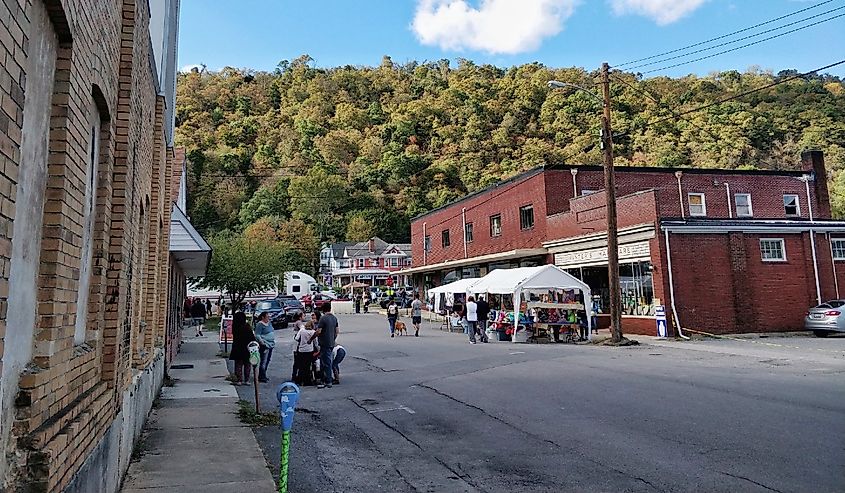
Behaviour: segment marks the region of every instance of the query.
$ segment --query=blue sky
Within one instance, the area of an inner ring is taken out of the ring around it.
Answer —
[[[309,53],[318,66],[377,65],[385,54],[397,62],[464,58],[505,67],[535,61],[551,66],[596,68],[604,61],[617,65],[718,36],[824,2],[793,0],[182,0],[179,57],[180,67],[201,63],[213,70],[226,66],[270,70],[281,60]],[[776,71],[788,68],[810,70],[845,58],[845,16],[807,29],[714,58],[648,74],[674,76],[732,69],[743,70],[755,65]],[[806,12],[740,35],[744,36],[844,6],[845,0],[834,0]],[[843,9],[783,30],[789,29],[844,13]],[[735,47],[782,32],[777,31],[714,51]],[[638,69],[642,71],[659,68],[685,60],[681,59]],[[845,77],[845,64],[827,71]]]

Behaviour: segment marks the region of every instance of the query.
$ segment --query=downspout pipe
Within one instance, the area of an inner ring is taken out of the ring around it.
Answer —
[[[462,208],[462,224],[463,232],[462,230],[463,242],[464,258],[466,259],[468,256],[468,250],[466,230],[467,221],[466,220],[466,208]]]
[[[423,224],[423,265],[427,265],[427,246],[426,242],[427,234],[427,224],[425,221]]]
[[[682,186],[681,180],[683,175],[683,172],[679,170],[674,173],[677,179],[679,198],[679,202],[681,214],[681,218],[685,220],[685,213],[683,197]]]
[[[729,183],[725,182],[724,184],[726,189],[727,201],[727,205],[729,216],[729,218],[733,219],[733,213],[731,201],[731,194],[730,187]]]
[[[673,317],[678,334],[678,336],[689,341],[689,338],[683,334],[675,302],[674,284],[673,279],[671,254],[669,236],[669,231],[664,228],[666,251],[668,275],[669,286],[671,302],[671,306]]]
[[[830,254],[832,269],[833,277],[834,281],[836,298],[838,299],[840,298],[840,294],[837,276],[833,250],[831,233],[827,232],[827,238],[830,250]]]
[[[817,304],[821,304],[821,297],[818,266],[815,238],[815,230],[811,227],[809,231],[811,243],[811,249],[813,262],[814,276],[817,299]],[[810,196],[810,190],[809,183],[811,178],[810,175],[804,175],[801,179],[805,182],[807,200],[810,223],[814,223],[814,218],[812,204]]]

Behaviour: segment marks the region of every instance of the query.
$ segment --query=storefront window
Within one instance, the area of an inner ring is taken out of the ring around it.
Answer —
[[[620,279],[620,289],[623,315],[631,315],[650,316],[654,314],[654,293],[651,262],[645,261],[643,262],[623,263],[619,265]],[[597,266],[593,267],[579,267],[565,269],[568,273],[588,284],[594,297],[600,297],[600,308],[602,313],[608,313],[610,292],[608,286],[608,271],[607,266]]]

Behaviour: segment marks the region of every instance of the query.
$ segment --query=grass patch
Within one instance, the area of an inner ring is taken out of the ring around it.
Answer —
[[[278,411],[257,413],[252,402],[245,400],[238,400],[238,416],[242,423],[249,425],[250,427],[269,426],[279,426],[280,424]]]

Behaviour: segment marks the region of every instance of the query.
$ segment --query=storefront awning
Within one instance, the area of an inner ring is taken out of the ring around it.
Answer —
[[[518,249],[505,252],[479,256],[463,259],[449,261],[416,267],[396,272],[394,274],[405,275],[417,274],[449,269],[471,265],[482,264],[493,262],[543,255],[545,255],[549,252],[544,248],[538,248],[536,249]]]
[[[169,250],[171,255],[187,277],[201,277],[206,274],[211,254],[211,247],[202,237],[178,206],[174,203],[171,219]]]

